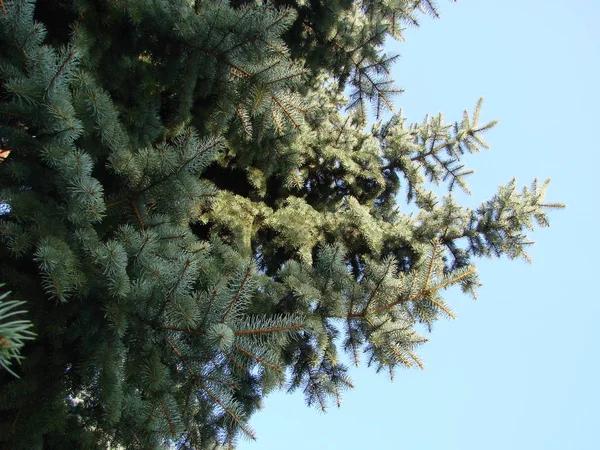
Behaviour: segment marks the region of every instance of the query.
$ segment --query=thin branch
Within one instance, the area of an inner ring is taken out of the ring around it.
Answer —
[[[200,330],[188,329],[172,326],[164,325],[160,324],[162,325],[157,325],[157,328],[165,330],[182,332],[197,335],[202,335],[206,334],[204,332]]]
[[[59,75],[60,75],[65,68],[68,63],[73,57],[75,54],[72,50],[67,56],[55,74],[46,88],[45,91],[48,91],[54,84]]]
[[[272,98],[283,111],[289,119],[294,125],[296,129],[300,128],[299,124],[296,122],[292,116],[287,110],[280,102],[275,95],[271,95]]]
[[[140,224],[141,228],[144,228],[145,226],[138,209],[137,206],[133,200],[130,200],[130,203],[132,207],[137,219],[139,224]]]
[[[253,78],[253,74],[252,74],[239,66],[234,64],[231,62],[223,58],[222,54],[217,53],[211,50],[203,48],[188,41],[185,41],[187,45],[202,52],[210,55],[214,57],[219,61],[232,68],[238,71],[249,78]]]
[[[187,364],[186,359],[181,353],[176,346],[167,339],[165,338],[166,343],[168,344],[180,359],[182,363],[186,369],[191,375],[196,376],[197,376],[189,367]]]
[[[444,288],[449,285],[472,274],[476,272],[476,268],[472,266],[472,268],[463,274],[450,279],[435,288],[435,290],[439,290]]]
[[[252,10],[251,8],[247,8],[242,15],[238,17],[237,21],[226,30],[227,32],[223,34],[220,40],[213,46],[212,51],[218,48],[225,40],[229,35],[235,32],[238,25]],[[212,26],[214,27],[216,20],[217,14],[214,21]],[[221,6],[221,2],[218,7],[219,13]],[[223,53],[230,51],[231,50],[225,50]],[[246,41],[241,41],[244,42]]]
[[[281,367],[276,365],[272,364],[263,358],[260,357],[256,355],[236,344],[235,343],[234,347],[243,354],[250,358],[255,360],[260,363],[263,364],[268,367],[277,371],[281,371]]]
[[[175,431],[174,426],[163,399],[161,397],[160,401],[162,408],[170,428],[171,434],[174,438],[175,436]]]
[[[123,200],[119,200],[106,205],[107,208],[110,207],[118,205],[127,201],[127,199],[121,199]]]
[[[310,385],[309,389],[315,392],[316,397],[319,402],[322,411],[325,412],[326,410],[326,403],[318,386],[318,384],[313,375],[311,368],[309,368],[308,373],[310,381]]]
[[[261,38],[258,38],[259,41],[266,45],[277,53],[281,56],[285,58],[287,58],[287,54],[283,51],[270,43]]]
[[[375,297],[375,295],[386,277],[392,265],[393,260],[391,259],[390,259],[387,266],[384,274],[381,278],[377,283],[375,287],[372,291],[370,296],[362,312],[363,315],[365,315],[372,301]]]
[[[245,434],[253,440],[257,440],[253,432],[248,428],[244,425],[241,419],[237,414],[224,404],[225,403],[221,400],[201,383],[199,382],[196,384],[216,403],[226,412],[227,412],[234,421],[240,428]]]
[[[435,261],[436,253],[439,243],[439,242],[440,241],[436,240],[433,246],[431,258],[428,268],[427,275],[425,279],[424,289],[422,290],[427,290],[427,286],[431,277]]]
[[[231,302],[230,303],[228,308],[221,318],[221,323],[224,323],[226,319],[231,312],[235,303],[237,302],[240,296],[242,290],[247,281],[250,276],[252,269],[251,265],[249,265],[246,271],[238,289]]]
[[[410,360],[405,359],[403,355],[392,345],[390,344],[386,344],[393,352],[396,356],[406,367],[410,367],[413,365]]]
[[[215,378],[207,376],[201,375],[199,375],[198,378],[221,384],[228,387],[232,389],[235,389],[239,387],[239,385],[235,383],[231,383]]]
[[[275,80],[269,81],[271,82],[266,83],[266,86],[290,79],[300,76],[304,75],[308,71],[304,70],[303,71],[286,76]]]
[[[297,330],[303,328],[303,324],[297,324],[295,325],[285,326],[281,327],[277,327],[262,329],[247,330],[235,331],[234,334],[239,336],[240,335],[266,334],[271,333],[282,332],[280,331]]]
[[[159,311],[156,315],[154,319],[156,321],[158,320],[164,311],[168,303],[172,301],[173,295],[175,291],[178,287],[182,280],[187,270],[191,265],[191,260],[187,259],[180,275],[174,286],[170,289],[167,295],[167,299],[163,303]]]
[[[441,302],[431,298],[427,299],[433,303],[440,309],[446,313],[450,318],[455,319],[456,319],[456,317],[454,313]]]
[[[420,154],[410,158],[411,161],[422,161],[427,157],[435,154],[445,148],[449,145],[451,145],[451,143],[450,142],[446,142],[435,147],[426,152],[427,153]]]
[[[382,311],[388,310],[396,306],[406,302],[414,300],[427,294],[433,291],[436,291],[444,288],[447,286],[476,272],[476,270],[474,267],[462,274],[448,280],[435,288],[431,289],[424,290],[410,297],[406,298],[400,299],[389,304],[381,307],[371,312],[371,314],[375,314]]]
[[[207,152],[218,146],[221,143],[216,139],[215,142],[199,152],[194,155],[182,163],[174,172],[170,173],[159,180],[151,184],[138,193],[139,195],[149,190],[162,183],[174,175],[179,174],[180,171],[189,164],[197,158],[203,156]]]

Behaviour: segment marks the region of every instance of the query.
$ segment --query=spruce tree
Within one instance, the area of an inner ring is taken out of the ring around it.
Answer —
[[[381,119],[397,91],[387,73],[395,58],[382,52],[385,38],[401,39],[405,25],[416,25],[421,14],[438,14],[429,0],[0,0],[0,132],[3,160],[0,165],[0,280],[24,303],[0,303],[0,439],[0,447],[13,449],[70,448],[228,448],[241,436],[255,437],[247,421],[274,389],[303,390],[308,404],[324,409],[352,384],[338,353],[343,351],[381,371],[422,365],[415,351],[426,339],[420,332],[441,318],[454,316],[442,293],[453,285],[474,296],[479,283],[473,263],[477,257],[526,257],[530,228],[548,225],[547,210],[562,206],[544,201],[547,181],[520,190],[513,180],[475,210],[460,205],[451,193],[457,188],[468,191],[463,156],[488,147],[482,135],[496,123],[480,123],[481,100],[459,120],[447,123],[441,114],[410,125],[400,113]],[[370,107],[378,119],[373,127],[366,127]],[[408,214],[401,209],[408,203],[418,213]]]

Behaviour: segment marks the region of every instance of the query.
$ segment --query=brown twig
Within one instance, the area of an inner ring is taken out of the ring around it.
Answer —
[[[133,200],[130,200],[130,202],[132,206],[137,219],[141,227],[144,228],[145,226],[138,209],[137,206]]]

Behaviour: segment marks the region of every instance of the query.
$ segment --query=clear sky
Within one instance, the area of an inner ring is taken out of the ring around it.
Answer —
[[[423,19],[421,28],[408,30],[405,41],[389,48],[402,56],[393,76],[406,92],[395,101],[411,121],[419,120],[427,113],[443,112],[448,120],[458,119],[465,108],[471,111],[480,95],[485,97],[482,120],[500,119],[499,125],[486,136],[493,148],[466,161],[476,172],[470,179],[473,206],[486,199],[514,175],[522,185],[536,178],[552,178],[548,200],[567,203],[568,209],[551,213],[551,229],[538,229],[533,235],[536,245],[530,249],[533,265],[521,261],[485,260],[478,265],[483,285],[477,302],[452,291],[447,297],[458,316],[456,321],[439,322],[420,354],[426,363],[425,370],[399,370],[393,384],[385,374],[376,375],[372,369],[362,367],[351,371],[356,387],[345,394],[343,405],[324,414],[304,406],[302,394],[275,394],[266,399],[265,408],[250,421],[258,436],[257,442],[239,441],[240,450],[398,449],[417,450],[600,450],[600,324],[600,291],[595,284],[600,278],[600,252],[599,149],[600,59],[600,2],[596,0],[460,0],[456,3],[440,0],[441,20]]]

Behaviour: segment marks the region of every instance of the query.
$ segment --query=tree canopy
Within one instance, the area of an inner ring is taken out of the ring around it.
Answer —
[[[402,39],[405,27],[417,25],[421,14],[439,14],[430,0],[0,0],[0,265],[0,280],[22,303],[0,296],[0,444],[7,448],[230,448],[240,436],[255,438],[248,421],[266,395],[277,389],[302,390],[308,404],[322,409],[339,402],[341,393],[353,384],[338,352],[391,374],[399,367],[423,366],[416,352],[435,320],[454,316],[442,293],[453,285],[474,296],[479,283],[474,263],[478,257],[525,257],[533,225],[548,226],[547,210],[562,206],[544,200],[548,181],[520,189],[513,180],[475,210],[459,204],[452,193],[456,188],[469,192],[464,156],[489,147],[483,137],[496,123],[480,123],[481,100],[458,120],[448,122],[440,113],[411,124],[393,107],[393,96],[400,92],[388,75],[395,57],[385,54],[383,44],[389,38]]]

